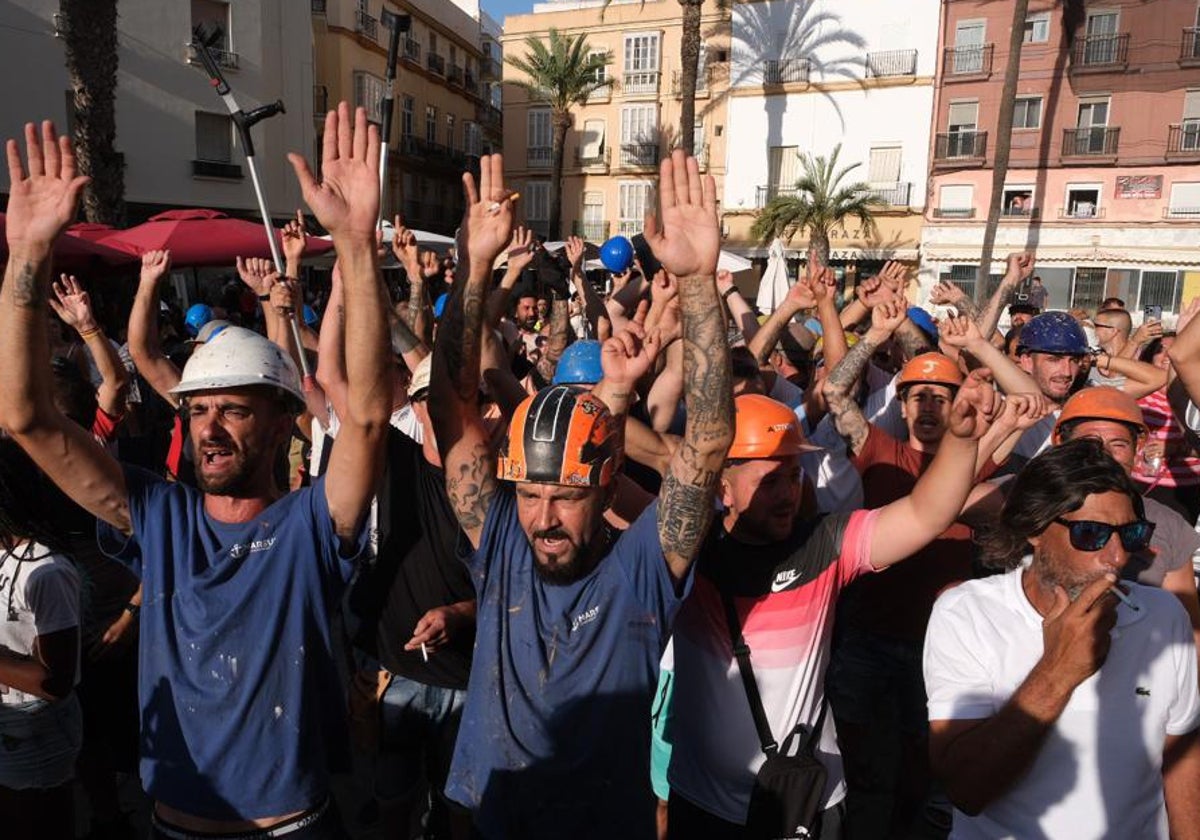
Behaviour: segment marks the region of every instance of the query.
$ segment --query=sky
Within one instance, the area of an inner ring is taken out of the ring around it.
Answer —
[[[534,4],[535,0],[481,0],[480,4],[484,10],[502,25],[506,16],[531,12]]]

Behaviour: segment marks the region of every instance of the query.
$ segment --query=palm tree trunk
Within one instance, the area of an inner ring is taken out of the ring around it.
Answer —
[[[1012,128],[1024,33],[1024,25],[1028,10],[1029,0],[1015,0],[1011,27],[1008,58],[1002,90],[995,134],[991,192],[981,254],[981,265],[975,288],[975,300],[981,303],[987,299],[987,289],[997,230],[1003,198],[1003,190],[1010,161]]]
[[[60,0],[61,25],[64,32],[66,65],[73,90],[73,137],[79,172],[92,178],[81,201],[87,221],[123,226],[125,221],[123,156],[115,150],[115,101],[118,62],[117,39],[117,0]]]
[[[818,262],[822,267],[827,267],[829,263],[830,247],[828,231],[820,228],[810,229],[809,241],[811,249],[815,251]]]
[[[695,96],[701,37],[701,3],[696,0],[679,0],[682,7],[682,28],[681,35],[679,88],[681,99],[680,125],[678,133],[679,147],[684,149],[690,156],[694,151]]]
[[[574,121],[570,111],[553,113],[552,162],[548,238],[554,241],[561,239],[562,184],[565,144],[566,136]]]

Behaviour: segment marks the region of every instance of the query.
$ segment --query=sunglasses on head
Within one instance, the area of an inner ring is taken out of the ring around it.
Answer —
[[[1118,534],[1122,545],[1127,552],[1141,551],[1149,546],[1156,524],[1143,519],[1121,525],[1113,525],[1108,523],[1090,520],[1068,520],[1060,517],[1052,520],[1068,529],[1070,542],[1077,551],[1093,552],[1101,550],[1109,541],[1114,531]]]

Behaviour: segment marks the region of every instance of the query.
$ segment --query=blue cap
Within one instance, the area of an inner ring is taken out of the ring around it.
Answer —
[[[907,309],[907,316],[909,320],[927,334],[933,342],[937,342],[939,334],[937,325],[931,314],[922,308],[917,306],[912,306]]]
[[[436,318],[440,318],[444,312],[448,299],[448,292],[443,292],[435,301],[433,307],[433,313]]]
[[[818,318],[810,318],[802,325],[811,333],[819,337],[823,336],[823,328]]]
[[[190,306],[185,315],[185,327],[190,337],[195,338],[198,334],[200,330],[205,324],[213,319],[213,312],[210,306],[202,303],[198,303]]]
[[[306,304],[303,308],[303,322],[309,327],[314,329],[320,324],[320,318],[312,307]]]
[[[1066,312],[1054,311],[1036,316],[1026,323],[1020,333],[1018,340],[1018,352],[1037,352],[1056,355],[1083,355],[1089,351],[1088,341],[1084,330],[1076,319]]]
[[[621,274],[627,271],[633,263],[634,251],[632,244],[626,237],[618,235],[610,238],[601,245],[599,251],[600,260],[607,270],[615,274]]]
[[[601,342],[594,340],[581,340],[573,343],[565,350],[557,363],[551,385],[568,385],[572,384],[591,385],[599,382],[603,377],[601,358]]]

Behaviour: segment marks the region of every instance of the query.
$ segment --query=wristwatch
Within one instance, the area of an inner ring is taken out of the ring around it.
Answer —
[[[257,296],[259,301],[265,302],[270,300],[270,294],[268,293],[266,294],[260,294]]]
[[[132,618],[137,619],[140,612],[140,605],[132,603],[125,604],[124,611],[129,613]]]
[[[729,296],[739,291],[736,286],[731,286],[723,292],[721,296],[723,300],[728,300]]]

